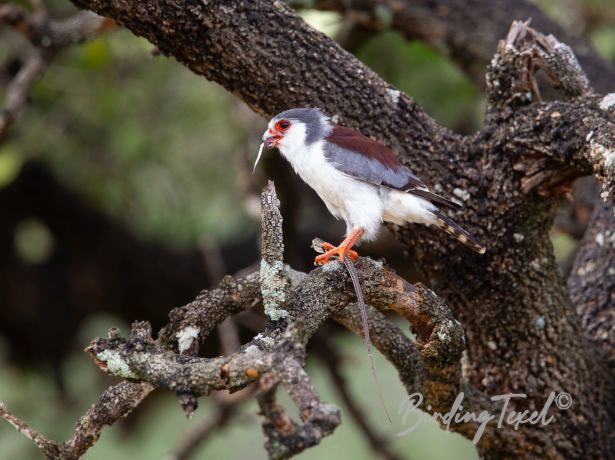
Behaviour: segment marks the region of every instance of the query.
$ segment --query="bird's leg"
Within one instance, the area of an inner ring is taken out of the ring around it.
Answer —
[[[315,264],[322,265],[326,263],[336,254],[340,260],[343,261],[345,256],[349,256],[354,262],[358,257],[357,252],[351,249],[358,241],[364,233],[364,228],[354,228],[348,235],[340,245],[336,247],[328,243],[323,243],[322,246],[326,251],[325,253],[320,255],[315,258]]]

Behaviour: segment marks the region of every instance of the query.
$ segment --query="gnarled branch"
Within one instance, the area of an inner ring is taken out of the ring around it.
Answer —
[[[78,423],[73,438],[64,444],[51,441],[29,430],[30,436],[48,456],[54,457],[53,448],[66,458],[79,458],[98,438],[103,425],[110,424],[133,409],[155,387],[175,392],[187,415],[191,416],[197,406],[197,399],[215,390],[237,391],[257,381],[259,386],[257,397],[264,420],[265,446],[271,458],[287,458],[318,443],[341,423],[340,410],[321,401],[303,367],[307,343],[322,323],[332,316],[353,330],[358,329],[351,305],[355,293],[344,266],[336,261],[302,276],[284,265],[278,258],[282,256],[281,222],[275,190],[271,182],[263,192],[263,220],[267,226],[263,234],[263,259],[268,258],[268,266],[281,266],[277,276],[290,280],[288,284],[276,282],[274,277],[253,274],[236,281],[227,277],[216,290],[202,292],[196,300],[171,312],[171,321],[154,341],[150,324],[144,321],[133,323],[129,338],[122,338],[117,330],[111,329],[107,337],[95,339],[86,349],[100,368],[109,374],[128,380],[109,389]],[[378,312],[371,310],[370,321],[374,344],[397,368],[409,392],[423,388],[434,408],[445,409],[452,403],[449,392],[436,392],[436,382],[459,383],[463,332],[445,305],[430,291],[420,286],[413,287],[380,263],[362,258],[357,265],[367,302],[383,310],[392,309],[407,319],[417,333],[420,353],[416,353],[414,344]],[[231,355],[213,358],[198,357],[199,344],[215,326],[242,309],[259,304],[267,291],[285,294],[269,296],[273,309],[287,311],[286,317],[271,321],[266,330]],[[293,421],[276,402],[275,391],[280,382],[298,408],[301,422]]]

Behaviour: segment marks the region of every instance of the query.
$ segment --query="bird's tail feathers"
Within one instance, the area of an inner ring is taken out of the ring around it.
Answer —
[[[436,218],[435,224],[451,235],[462,243],[480,254],[484,254],[487,248],[467,231],[460,226],[450,218],[438,210],[432,212]]]
[[[436,205],[442,205],[452,209],[459,209],[462,207],[460,204],[439,195],[427,189],[413,188],[407,192],[417,196],[418,196]]]

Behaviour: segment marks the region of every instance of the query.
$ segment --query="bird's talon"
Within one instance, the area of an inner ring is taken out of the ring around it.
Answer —
[[[330,259],[330,256],[325,255],[327,254],[324,254],[317,256],[314,261],[314,264],[318,266],[319,265],[323,265],[327,263]]]
[[[333,244],[326,242],[322,242],[322,248],[326,251],[330,251],[336,248]]]
[[[350,249],[346,246],[342,246],[336,247],[328,243],[324,243],[323,248],[327,249],[325,253],[317,256],[314,261],[316,265],[323,265],[329,262],[333,256],[337,256],[338,259],[343,262],[345,256],[350,257],[352,261],[356,261],[358,258],[358,253],[355,251]]]

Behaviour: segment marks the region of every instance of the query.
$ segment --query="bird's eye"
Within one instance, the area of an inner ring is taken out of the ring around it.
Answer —
[[[286,120],[279,120],[275,125],[276,130],[279,131],[284,131],[290,128],[291,124],[290,121]]]

